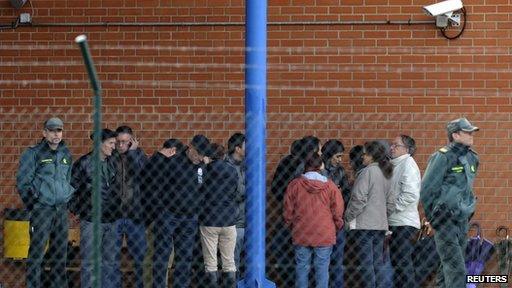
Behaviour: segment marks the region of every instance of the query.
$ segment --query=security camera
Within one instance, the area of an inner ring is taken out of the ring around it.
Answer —
[[[436,17],[440,15],[446,15],[463,8],[463,4],[461,0],[446,0],[448,1],[443,1],[438,3],[422,7],[424,11],[427,15]]]
[[[453,12],[463,9],[463,4],[461,0],[447,0],[434,4],[422,7],[424,11],[427,15],[436,17],[436,26],[440,28],[446,28],[449,23],[453,26],[459,26],[461,22],[461,15]]]

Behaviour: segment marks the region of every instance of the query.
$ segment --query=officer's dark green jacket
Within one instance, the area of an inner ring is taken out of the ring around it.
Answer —
[[[427,218],[434,227],[450,219],[456,221],[467,221],[475,209],[476,202],[472,187],[479,164],[479,160],[477,154],[467,146],[457,143],[451,143],[451,144],[438,150],[430,158],[422,181],[420,198]]]
[[[38,144],[29,148],[22,153],[17,174],[17,188],[25,205],[29,210],[37,202],[51,206],[68,203],[74,191],[70,183],[72,163],[72,155],[63,141],[59,144],[56,150],[52,150],[49,146],[47,141],[43,140]]]

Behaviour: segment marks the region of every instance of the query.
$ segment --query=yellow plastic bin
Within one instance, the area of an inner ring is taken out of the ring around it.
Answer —
[[[7,208],[4,213],[3,234],[4,241],[3,242],[3,246],[4,258],[21,259],[27,259],[30,241],[29,230],[29,223],[30,215],[28,211],[20,209],[13,209]]]

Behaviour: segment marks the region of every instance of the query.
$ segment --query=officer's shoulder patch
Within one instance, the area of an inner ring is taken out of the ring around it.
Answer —
[[[438,150],[442,153],[445,153],[449,151],[449,150],[446,146],[441,148]]]

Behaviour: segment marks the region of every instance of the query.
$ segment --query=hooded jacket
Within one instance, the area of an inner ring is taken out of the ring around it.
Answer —
[[[336,231],[343,227],[343,221],[342,217],[344,208],[344,202],[341,193],[335,184],[330,180],[316,172],[309,172],[290,182],[286,190],[283,215],[286,225],[291,228],[293,243],[295,245],[316,247],[329,246],[336,244]]]

